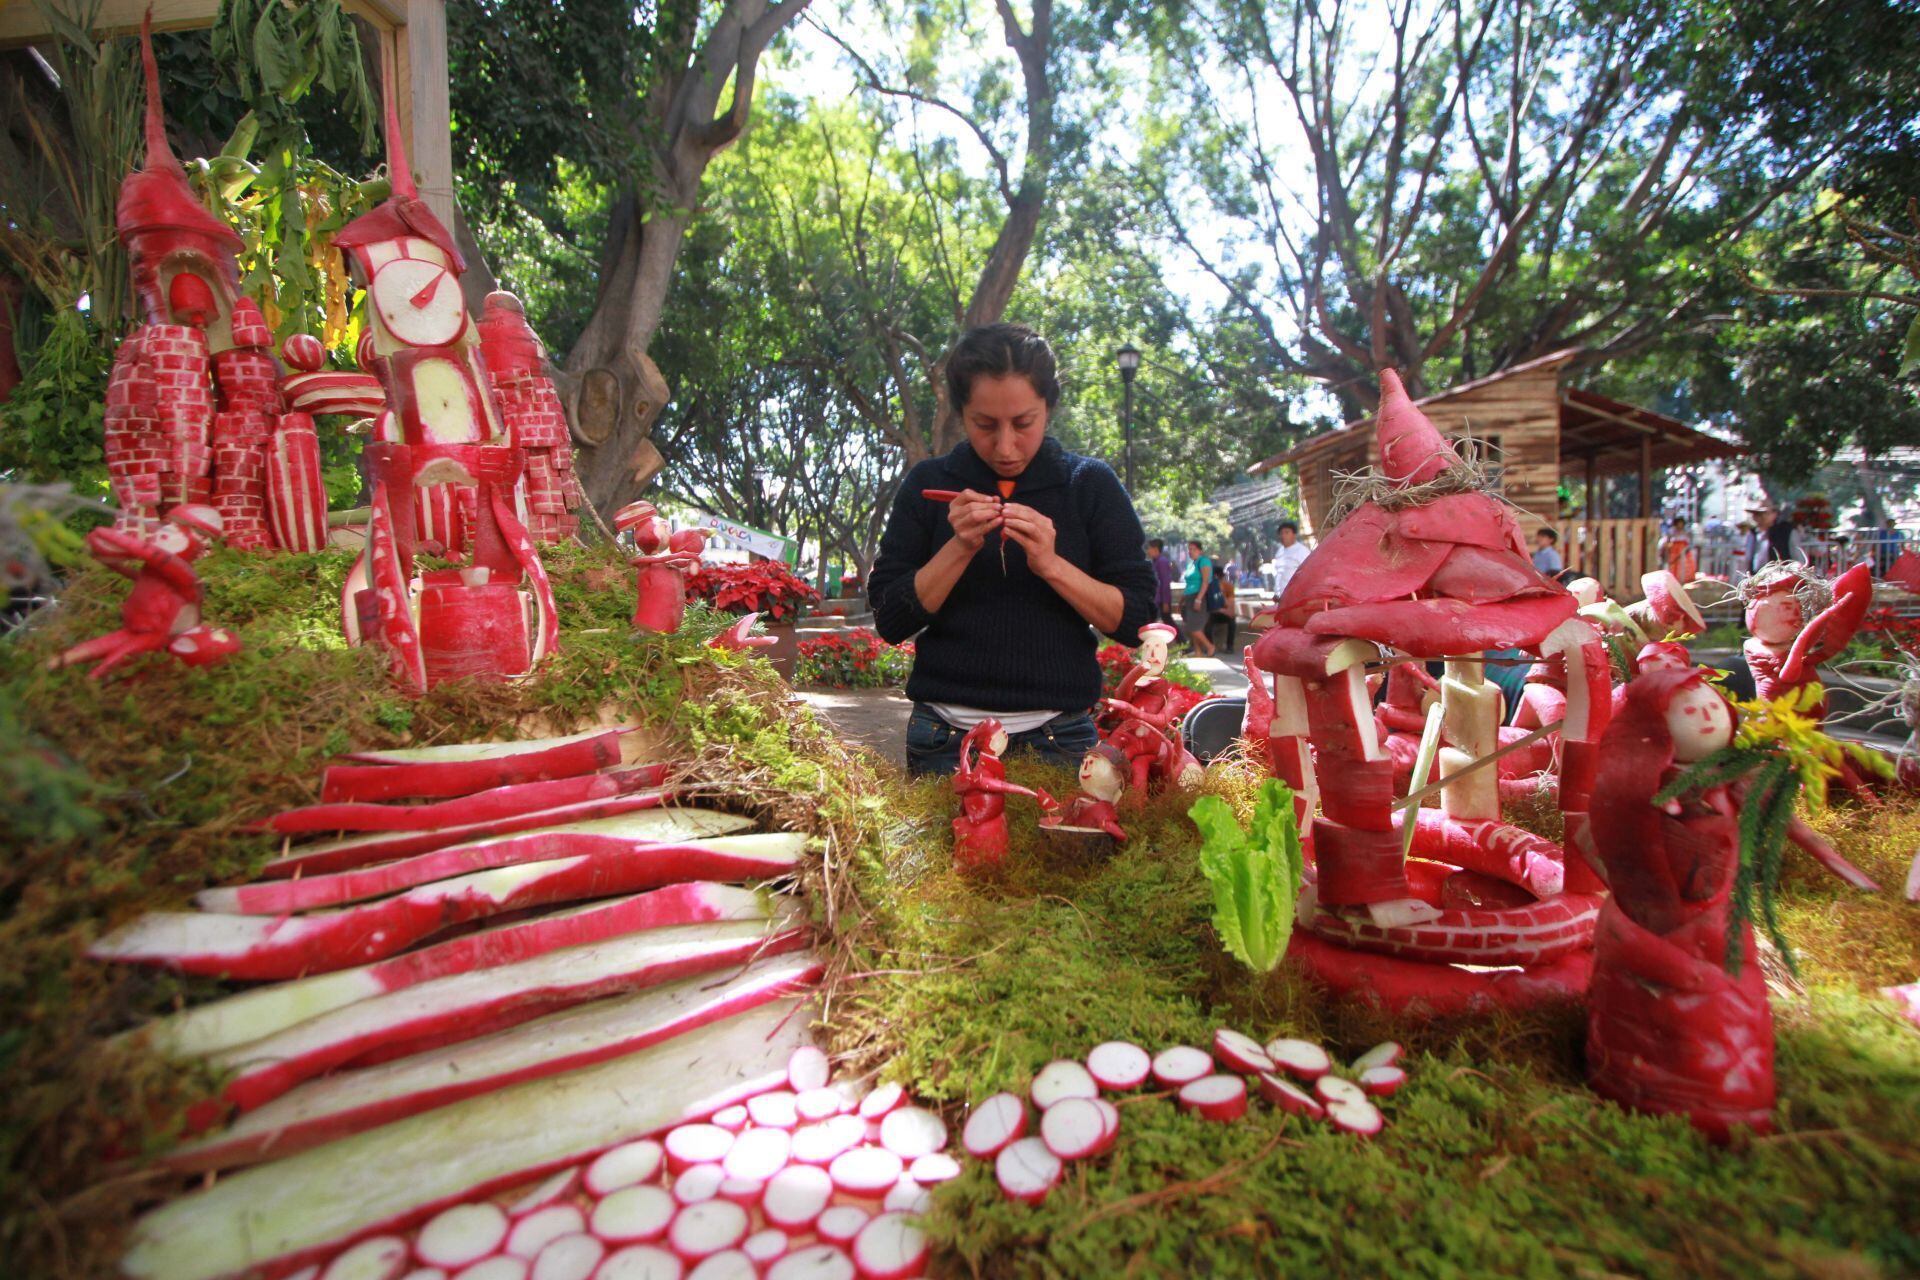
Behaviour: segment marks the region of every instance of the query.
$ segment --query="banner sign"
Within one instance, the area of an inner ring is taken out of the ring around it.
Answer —
[[[790,566],[798,565],[799,543],[769,532],[742,525],[716,517],[708,516],[701,520],[702,524],[715,529],[719,535],[726,538],[746,550],[768,558],[782,560]]]

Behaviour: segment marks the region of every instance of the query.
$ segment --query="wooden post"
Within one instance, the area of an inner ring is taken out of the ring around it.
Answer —
[[[1590,454],[1586,458],[1585,491],[1585,526],[1582,570],[1590,576],[1597,576],[1597,515],[1596,496],[1597,466],[1596,455]]]
[[[456,222],[451,164],[450,109],[445,0],[406,0],[406,22],[398,31],[403,40],[404,58],[395,59],[407,91],[401,101],[402,115],[410,135],[407,140],[411,167],[422,199],[449,229]]]

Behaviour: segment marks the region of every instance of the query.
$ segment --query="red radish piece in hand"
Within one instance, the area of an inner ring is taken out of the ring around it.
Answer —
[[[1060,1101],[1069,1098],[1090,1098],[1098,1096],[1099,1086],[1085,1067],[1077,1061],[1061,1059],[1049,1063],[1036,1075],[1030,1088],[1030,1094],[1035,1105],[1043,1111]]]
[[[662,1238],[679,1207],[667,1190],[651,1185],[624,1187],[603,1199],[594,1207],[590,1223],[591,1234],[610,1244],[651,1241]]]
[[[1028,1120],[1025,1102],[1015,1094],[1002,1092],[983,1100],[967,1119],[962,1132],[962,1147],[968,1154],[981,1159],[990,1159],[1026,1133]]]
[[[759,1270],[754,1261],[740,1249],[728,1249],[707,1257],[688,1273],[687,1280],[758,1280]]]
[[[508,1217],[498,1206],[488,1202],[454,1206],[437,1215],[422,1228],[413,1246],[420,1261],[429,1265],[456,1269],[494,1253],[499,1250],[509,1231]]]
[[[1152,1075],[1156,1082],[1165,1088],[1178,1088],[1211,1074],[1215,1068],[1211,1056],[1201,1050],[1188,1046],[1176,1046],[1159,1052],[1152,1061]]]
[[[843,1251],[831,1245],[816,1245],[792,1253],[774,1263],[766,1272],[765,1280],[856,1280],[856,1271],[852,1259]]]
[[[1367,1098],[1365,1092],[1360,1086],[1349,1080],[1332,1076],[1324,1076],[1314,1082],[1314,1091],[1321,1100],[1329,1105],[1341,1102],[1364,1102]]]
[[[750,1228],[749,1214],[740,1206],[726,1200],[713,1200],[684,1208],[675,1218],[668,1232],[668,1246],[685,1261],[697,1261],[722,1250],[734,1248],[746,1237]]]
[[[873,1217],[867,1210],[854,1206],[836,1206],[823,1212],[815,1224],[815,1232],[821,1239],[837,1245],[850,1244]]]
[[[716,1197],[726,1176],[722,1167],[717,1164],[701,1164],[690,1166],[676,1177],[671,1188],[673,1199],[682,1206],[705,1202]]]
[[[653,1180],[662,1169],[665,1153],[660,1143],[650,1139],[640,1139],[614,1147],[596,1158],[587,1168],[584,1179],[585,1190],[596,1197],[604,1197],[621,1188]]]
[[[1263,1098],[1290,1113],[1319,1118],[1324,1116],[1325,1110],[1322,1104],[1296,1085],[1276,1074],[1268,1073],[1258,1077],[1258,1087]]]
[[[581,1179],[581,1170],[577,1167],[560,1170],[546,1179],[507,1208],[510,1217],[518,1218],[554,1203],[571,1193]]]
[[[514,1257],[530,1260],[537,1256],[545,1246],[561,1236],[582,1232],[587,1229],[586,1220],[579,1209],[571,1205],[554,1204],[529,1214],[514,1223],[505,1240],[504,1251]]]
[[[792,1137],[787,1131],[779,1129],[755,1128],[739,1135],[722,1160],[723,1167],[730,1178],[764,1182],[788,1164],[791,1158]]]
[[[905,1161],[911,1161],[940,1150],[947,1146],[948,1134],[945,1123],[934,1113],[916,1106],[898,1109],[888,1114],[881,1123],[881,1144]]]
[[[1407,1071],[1397,1066],[1375,1066],[1362,1071],[1358,1078],[1359,1085],[1367,1094],[1375,1096],[1388,1096],[1397,1091],[1407,1080]]]
[[[409,1258],[408,1243],[396,1237],[382,1236],[361,1241],[335,1257],[321,1274],[322,1280],[393,1280],[406,1269]]]
[[[854,1240],[852,1252],[855,1265],[863,1280],[906,1280],[921,1273],[929,1256],[929,1245],[923,1232],[914,1226],[907,1213],[884,1213],[866,1225]]]
[[[1245,1075],[1254,1075],[1274,1071],[1275,1065],[1259,1042],[1239,1032],[1223,1028],[1216,1031],[1213,1048],[1215,1058],[1229,1070]]]
[[[831,1066],[826,1054],[816,1046],[805,1045],[795,1051],[788,1064],[788,1079],[793,1092],[797,1094],[813,1089],[826,1087],[831,1077]]]
[[[827,1172],[813,1166],[791,1165],[771,1178],[762,1196],[761,1211],[766,1220],[775,1226],[798,1231],[807,1229],[827,1206],[834,1194],[834,1185]]]
[[[746,1105],[751,1122],[757,1126],[790,1130],[798,1126],[795,1094],[786,1090],[776,1090],[751,1098]]]
[[[591,1235],[577,1234],[562,1237],[552,1242],[537,1256],[529,1273],[529,1280],[591,1280],[606,1252],[605,1246]]]
[[[1212,1075],[1189,1083],[1180,1089],[1178,1099],[1180,1105],[1210,1120],[1229,1121],[1245,1116],[1247,1108],[1247,1091],[1244,1079],[1229,1075]]]
[[[1397,1066],[1404,1055],[1404,1050],[1398,1042],[1387,1041],[1373,1047],[1354,1060],[1351,1070],[1357,1076],[1371,1068]]]
[[[1087,1067],[1090,1074],[1103,1089],[1114,1091],[1126,1091],[1136,1088],[1149,1077],[1152,1061],[1151,1056],[1139,1046],[1123,1041],[1110,1041],[1097,1045],[1087,1056]]]
[[[819,1123],[805,1126],[794,1132],[791,1150],[793,1161],[806,1164],[825,1166],[841,1154],[860,1145],[865,1140],[867,1124],[856,1115],[840,1115]]]
[[[943,1152],[936,1152],[915,1159],[907,1171],[908,1177],[922,1185],[933,1185],[959,1177],[962,1169],[958,1161]]]
[[[1042,1138],[1021,1138],[1003,1149],[994,1160],[996,1181],[1005,1195],[1012,1199],[1026,1203],[1039,1203],[1061,1179],[1063,1168],[1062,1163],[1046,1146]]]
[[[1062,1160],[1073,1160],[1085,1158],[1096,1153],[1106,1140],[1107,1126],[1104,1114],[1092,1099],[1069,1098],[1057,1103],[1043,1114],[1040,1125],[1040,1136],[1049,1151]]]
[[[1384,1128],[1384,1119],[1378,1108],[1368,1101],[1363,1100],[1344,1100],[1329,1103],[1326,1112],[1329,1121],[1344,1131],[1367,1137],[1377,1135]]]
[[[1310,1082],[1326,1075],[1332,1066],[1332,1059],[1322,1047],[1304,1040],[1281,1038],[1269,1042],[1265,1047],[1266,1053],[1275,1066],[1296,1078]]]
[[[735,1135],[717,1126],[709,1124],[691,1124],[677,1127],[667,1134],[664,1143],[668,1172],[677,1174],[696,1164],[717,1163],[725,1158],[736,1140]]]
[[[908,1100],[905,1089],[899,1084],[889,1083],[880,1085],[860,1101],[858,1112],[861,1118],[872,1121],[879,1121],[889,1112],[905,1104]]]
[[[782,1257],[788,1252],[790,1243],[787,1233],[776,1227],[755,1232],[742,1242],[741,1251],[756,1263],[764,1266]]]
[[[897,1182],[904,1171],[902,1159],[893,1152],[881,1147],[860,1147],[842,1154],[830,1164],[828,1171],[835,1186],[844,1193],[858,1197],[880,1197]]]

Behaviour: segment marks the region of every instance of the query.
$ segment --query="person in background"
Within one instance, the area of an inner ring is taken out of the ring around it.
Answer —
[[[1174,571],[1172,563],[1165,553],[1164,540],[1156,538],[1147,543],[1147,554],[1153,570],[1155,582],[1154,613],[1156,620],[1169,624],[1174,624],[1172,586]]]
[[[1752,573],[1776,560],[1805,562],[1808,558],[1796,535],[1796,530],[1792,520],[1780,514],[1776,505],[1769,499],[1763,499],[1748,510],[1752,520],[1752,528],[1748,535],[1743,565],[1745,572]]]
[[[1872,543],[1875,576],[1885,578],[1904,548],[1904,536],[1892,519],[1887,519]]]
[[[1221,607],[1210,612],[1209,621],[1209,640],[1214,626],[1223,626],[1225,633],[1224,647],[1229,654],[1235,652],[1235,641],[1237,633],[1237,620],[1235,603],[1237,571],[1234,562],[1230,561],[1220,571],[1219,584],[1221,596]]]
[[[1677,515],[1672,518],[1660,543],[1660,554],[1663,564],[1683,584],[1691,582],[1697,573],[1697,558],[1692,550],[1684,517]]]
[[[1278,544],[1272,564],[1273,588],[1276,599],[1284,593],[1289,581],[1311,552],[1299,539],[1297,524],[1291,521],[1285,521],[1280,524],[1278,532]]]
[[[1565,568],[1561,555],[1557,548],[1558,533],[1548,526],[1538,529],[1535,538],[1535,548],[1531,557],[1533,565],[1540,574],[1555,579]]]
[[[1216,650],[1207,633],[1212,608],[1221,598],[1217,569],[1198,541],[1188,541],[1188,563],[1182,589],[1182,614],[1179,626],[1187,635],[1196,652],[1206,656],[1213,656]]]

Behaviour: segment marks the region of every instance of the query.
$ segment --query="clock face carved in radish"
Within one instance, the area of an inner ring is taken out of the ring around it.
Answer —
[[[377,270],[369,286],[370,298],[383,326],[401,345],[417,347],[446,346],[458,340],[467,328],[468,314],[459,283],[443,265],[421,259],[403,258],[388,263]]]

